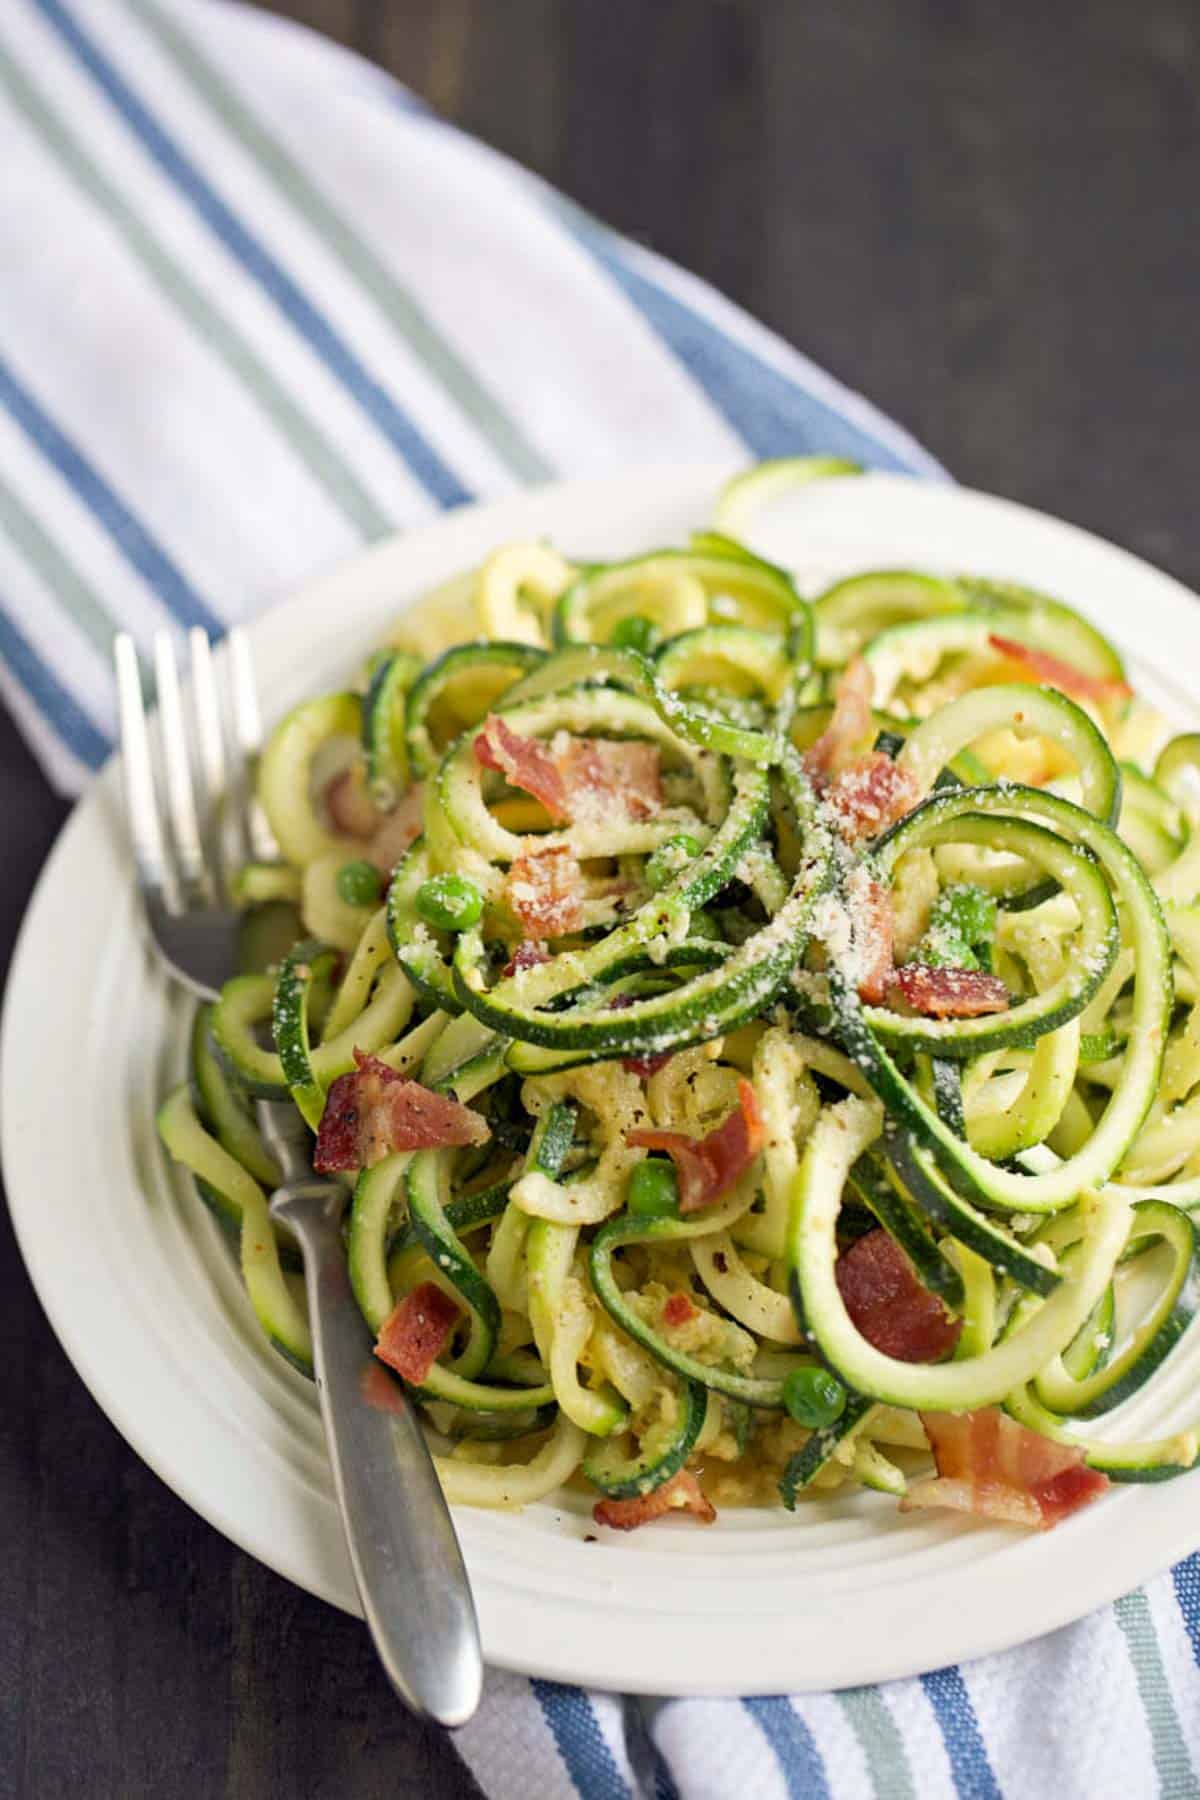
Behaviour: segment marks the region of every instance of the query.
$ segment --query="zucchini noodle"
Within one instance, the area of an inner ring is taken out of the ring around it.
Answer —
[[[740,541],[762,508],[809,482],[858,472],[836,458],[796,457],[739,475],[690,545],[600,565],[538,542],[504,546],[411,611],[356,686],[303,702],[273,730],[257,778],[280,861],[248,865],[232,885],[244,917],[243,968],[195,1019],[189,1080],[163,1102],[160,1136],[237,1245],[249,1300],[269,1344],[308,1373],[312,1349],[295,1249],[266,1211],[276,1170],[253,1123],[253,1098],[290,1096],[314,1132],[324,1131],[334,1082],[404,1079],[482,1117],[465,1147],[371,1139],[348,1174],[347,1263],[355,1297],[380,1344],[409,1296],[431,1281],[453,1302],[458,1323],[413,1383],[448,1497],[469,1506],[520,1507],[572,1482],[613,1522],[680,1505],[694,1477],[722,1504],[760,1503],[857,1486],[900,1500],[929,1452],[924,1416],[992,1408],[1115,1481],[1168,1480],[1197,1462],[1198,1429],[1124,1442],[1106,1415],[1160,1374],[1200,1307],[1200,733],[1174,737],[1129,690],[1118,651],[1062,601],[989,577],[934,570],[861,570],[812,597]],[[847,1284],[842,1260],[868,1239],[905,1263],[945,1337],[927,1356],[892,1352]]]

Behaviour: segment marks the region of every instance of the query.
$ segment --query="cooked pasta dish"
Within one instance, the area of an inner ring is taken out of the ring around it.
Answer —
[[[1196,1432],[1134,1442],[1104,1416],[1157,1376],[1196,1312],[1200,1151],[1200,735],[1175,736],[1131,688],[1118,650],[1073,608],[994,573],[864,569],[814,594],[745,546],[756,509],[781,490],[847,466],[795,458],[737,477],[689,544],[602,564],[538,543],[510,544],[406,612],[356,686],[304,701],[277,725],[261,758],[257,793],[279,853],[238,873],[245,965],[194,1021],[189,1078],[162,1106],[160,1135],[238,1244],[247,1293],[267,1341],[301,1370],[312,1368],[299,1260],[266,1208],[279,1174],[254,1124],[254,1096],[289,1096],[312,1129],[314,1168],[347,1184],[347,1268],[379,1360],[373,1404],[415,1396],[452,1501],[513,1508],[568,1484],[587,1493],[602,1528],[780,1501],[803,1521],[805,1499],[853,1488],[1044,1529],[1121,1482],[1175,1478],[1197,1461]]]

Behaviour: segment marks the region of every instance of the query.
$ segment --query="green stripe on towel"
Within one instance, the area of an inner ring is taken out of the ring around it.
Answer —
[[[0,46],[0,85],[72,178],[116,228],[156,286],[189,322],[198,336],[234,371],[292,448],[366,540],[388,535],[394,525],[321,431],[256,356],[254,351],[161,245],[117,188],[110,182],[10,55]]]
[[[876,1800],[916,1800],[916,1792],[902,1737],[878,1690],[874,1688],[864,1687],[840,1691],[836,1697],[852,1728],[865,1757]]]
[[[106,661],[110,655],[115,625],[112,617],[95,592],[29,509],[21,497],[0,479],[0,529],[21,553],[86,639],[93,644]]]
[[[1194,1800],[1198,1787],[1158,1647],[1154,1625],[1145,1593],[1139,1590],[1117,1599],[1113,1612],[1125,1638],[1146,1717],[1160,1789],[1160,1800]]]
[[[127,0],[128,6],[233,135],[277,185],[315,234],[329,246],[467,418],[521,482],[532,483],[548,480],[554,472],[514,420],[434,326],[420,305],[400,284],[364,238],[328,200],[184,31],[151,0]]]

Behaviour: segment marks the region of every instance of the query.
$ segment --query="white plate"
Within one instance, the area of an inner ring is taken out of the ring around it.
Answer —
[[[141,1456],[194,1508],[245,1549],[309,1591],[357,1611],[311,1388],[263,1344],[222,1239],[187,1183],[168,1168],[153,1131],[154,1104],[183,1070],[187,1006],[159,980],[141,944],[111,765],[69,822],[46,868],[20,938],[3,1021],[3,1147],[10,1204],[25,1259],[50,1320],[90,1391]],[[458,1520],[479,1606],[486,1657],[504,1667],[621,1690],[691,1694],[813,1690],[903,1676],[999,1649],[1055,1628],[1115,1597],[1200,1544],[1200,1479],[1116,1492],[1051,1534],[1035,1537],[930,1512],[907,1517],[873,1494],[784,1511],[726,1512],[708,1532],[676,1520],[624,1539],[593,1543],[582,1496],[504,1516],[461,1510]],[[844,568],[907,565],[973,569],[1040,585],[1078,605],[1145,665],[1185,678],[1200,667],[1200,613],[1187,590],[1128,555],[1076,529],[991,497],[882,476],[820,484],[764,521],[762,547],[813,580]],[[426,531],[378,548],[263,619],[251,630],[268,716],[349,673],[406,601],[509,538],[547,535],[569,553],[607,557],[677,540],[706,520],[722,469],[653,471],[555,488],[452,514]],[[1200,1371],[1200,1340],[1195,1335],[1128,1413],[1128,1429],[1139,1436],[1184,1425]],[[1188,717],[1167,679],[1173,712]]]

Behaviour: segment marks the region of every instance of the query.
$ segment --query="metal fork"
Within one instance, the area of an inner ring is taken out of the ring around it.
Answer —
[[[213,651],[206,634],[197,628],[189,634],[196,754],[193,758],[173,644],[165,631],[155,636],[154,661],[167,830],[159,804],[149,724],[144,711],[137,653],[128,633],[116,637],[115,649],[124,796],[137,879],[153,944],[171,974],[201,996],[211,999],[236,968],[239,915],[228,899],[232,868],[251,857],[268,860],[277,854],[273,839],[252,797],[251,766],[261,747],[261,725],[252,665],[245,635],[235,627],[227,639],[228,731],[223,718]]]
[[[345,1187],[313,1176],[308,1129],[290,1102],[258,1101],[258,1123],[286,1178],[271,1200],[271,1213],[291,1230],[303,1251],[318,1393],[348,1550],[365,1617],[378,1655],[398,1695],[413,1711],[449,1726],[465,1723],[476,1710],[482,1686],[481,1651],[470,1586],[450,1514],[411,1401],[396,1384],[385,1385],[386,1407],[380,1408],[380,1366],[350,1286],[341,1232]],[[153,947],[171,975],[208,999],[237,968],[238,915],[229,900],[231,869],[248,855],[268,859],[276,848],[253,800],[252,768],[261,744],[261,725],[248,643],[236,628],[216,658],[203,631],[189,634],[193,728],[189,730],[172,642],[165,632],[156,638],[154,657],[162,779],[157,778],[134,643],[123,633],[115,643],[125,802],[136,873]],[[223,719],[217,673],[227,674],[228,705]]]

